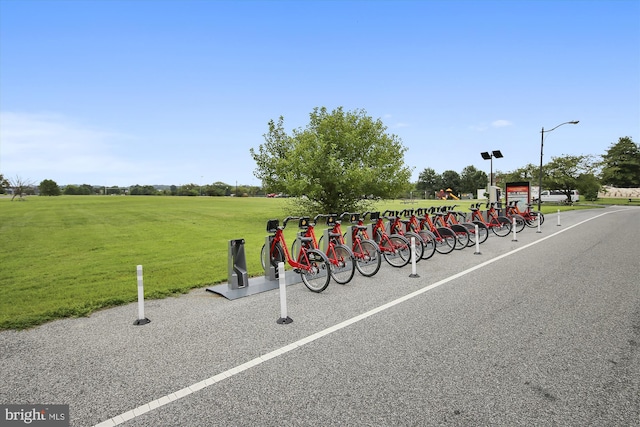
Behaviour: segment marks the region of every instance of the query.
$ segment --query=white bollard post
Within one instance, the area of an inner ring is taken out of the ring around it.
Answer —
[[[475,250],[474,254],[479,255],[481,254],[479,246],[479,229],[478,224],[475,224]]]
[[[144,310],[144,295],[143,274],[143,270],[142,265],[137,265],[137,277],[138,299],[138,319],[134,323],[134,325],[143,325],[151,322],[145,317]]]
[[[281,317],[277,321],[278,324],[288,324],[294,321],[287,315],[286,287],[286,280],[284,262],[278,262],[278,269],[279,287],[280,295]]]
[[[557,226],[561,226],[560,219],[560,209],[558,209],[557,212]]]
[[[537,218],[537,233],[541,233],[541,215],[542,214],[538,213]]]
[[[411,256],[412,272],[409,277],[416,278],[420,276],[417,274],[416,263],[416,253],[415,248],[416,244],[415,237],[412,236],[410,240],[411,242],[411,246],[410,248],[411,252]]]
[[[514,216],[513,221],[512,228],[513,232],[513,236],[512,241],[518,241],[517,238],[517,232],[516,230],[517,226],[516,222],[516,218]]]

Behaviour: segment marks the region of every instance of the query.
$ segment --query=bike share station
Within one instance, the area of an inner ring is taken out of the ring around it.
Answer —
[[[510,182],[506,183],[505,189],[506,195],[506,201],[507,207],[511,201],[512,202],[516,201],[523,207],[530,203],[531,193],[530,184],[527,180],[522,182]]]
[[[228,283],[221,284],[206,288],[206,291],[218,294],[230,300],[232,300],[251,295],[276,289],[279,287],[279,276],[278,267],[273,265],[270,259],[262,260],[265,267],[264,275],[259,277],[249,278],[247,272],[246,259],[244,247],[245,243],[244,239],[229,240],[228,253]],[[285,285],[289,285],[302,282],[301,275],[290,271],[290,274],[285,274]],[[271,248],[274,237],[272,234],[265,237],[265,248]],[[323,243],[329,242],[329,229],[324,230]],[[276,232],[270,220],[266,230],[271,233]],[[269,251],[265,249],[265,257],[269,258]],[[351,240],[350,233],[347,233],[348,240]],[[327,252],[325,247],[323,251]]]

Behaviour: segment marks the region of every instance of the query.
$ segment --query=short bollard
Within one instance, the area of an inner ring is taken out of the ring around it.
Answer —
[[[415,251],[416,244],[415,237],[411,237],[410,242],[411,240],[411,244],[410,251],[411,249],[411,254],[412,272],[409,277],[415,278],[420,277],[417,273],[416,264],[416,249]]]
[[[474,254],[476,255],[480,255],[481,254],[479,246],[479,228],[478,224],[475,224],[475,250]]]
[[[541,233],[541,215],[539,212],[537,215],[537,233]]]
[[[294,322],[287,314],[286,288],[286,282],[284,262],[280,262],[278,265],[278,274],[280,295],[281,317],[277,321],[278,324],[288,324]]]
[[[143,272],[142,265],[137,265],[137,275],[138,297],[138,319],[134,323],[134,325],[144,325],[151,322],[149,319],[145,317],[144,310],[144,300],[143,277]]]
[[[514,216],[513,221],[512,228],[513,232],[513,236],[512,241],[516,242],[517,241],[517,232],[516,228],[517,228],[516,222],[516,218]]]
[[[558,209],[557,212],[557,226],[561,226],[560,219],[560,209]]]

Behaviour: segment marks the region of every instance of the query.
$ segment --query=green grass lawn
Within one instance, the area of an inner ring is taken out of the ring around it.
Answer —
[[[263,275],[259,255],[267,234],[265,228],[268,219],[286,217],[287,199],[211,197],[82,196],[34,197],[21,201],[0,198],[0,330],[30,327],[57,318],[87,315],[98,309],[135,301],[137,297],[136,265],[143,265],[146,298],[159,298],[226,281],[227,277],[229,240],[244,238],[248,272],[250,276]],[[417,201],[413,203],[397,200],[379,202],[376,208],[398,210],[456,203],[464,212],[473,201]],[[290,244],[296,234],[296,224],[290,224],[285,231]],[[556,212],[559,206],[543,206],[543,212]],[[578,208],[562,206],[562,210]]]

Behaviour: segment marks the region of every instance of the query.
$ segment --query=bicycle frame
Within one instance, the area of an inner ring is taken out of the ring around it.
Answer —
[[[372,229],[373,239],[378,245],[380,251],[387,262],[394,267],[402,267],[408,264],[411,259],[411,251],[409,241],[403,236],[396,234],[387,234],[384,222],[379,212],[365,212],[363,215],[365,218],[368,213],[373,223]]]

